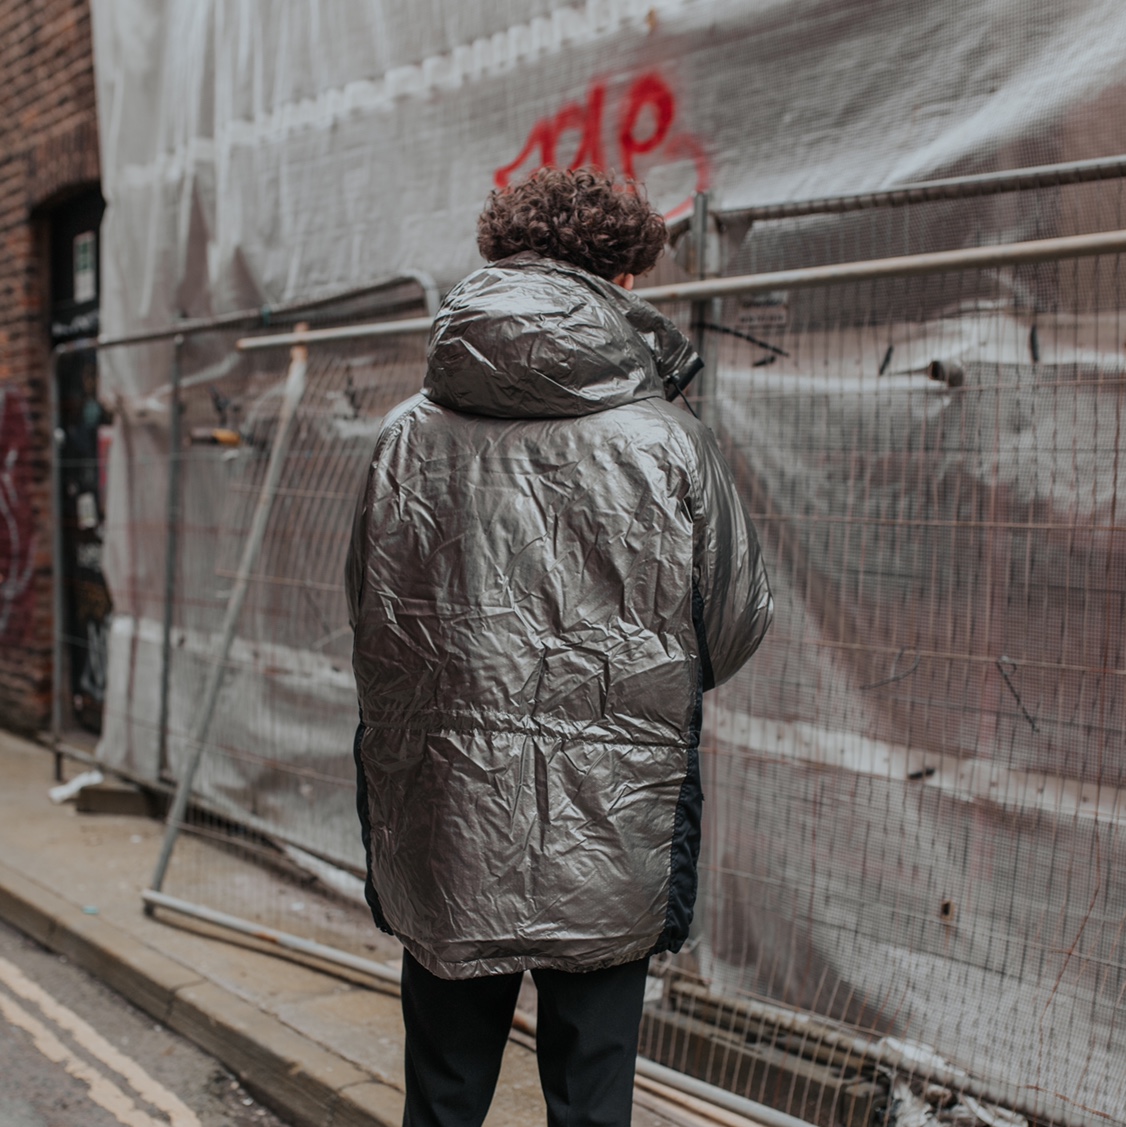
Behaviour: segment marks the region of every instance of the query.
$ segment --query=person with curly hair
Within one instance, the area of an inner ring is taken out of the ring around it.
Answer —
[[[513,189],[493,190],[478,221],[478,248],[485,259],[493,263],[527,251],[548,259],[569,263],[599,277],[618,281],[630,289],[633,277],[644,274],[655,265],[668,239],[663,217],[651,207],[636,184],[618,185],[610,175],[588,168],[570,172],[546,167]]]
[[[537,1055],[550,1126],[628,1125],[648,959],[683,945],[694,911],[702,797],[698,754],[703,693],[733,675],[760,645],[773,608],[756,536],[712,433],[670,400],[701,363],[691,345],[672,323],[630,291],[634,276],[652,268],[665,243],[665,225],[639,188],[598,171],[545,169],[490,196],[478,223],[478,246],[488,263],[450,290],[432,326],[423,389],[384,418],[356,513],[346,575],[361,722],[355,740],[359,813],[368,866],[367,896],[376,924],[402,940],[407,1126],[466,1127],[482,1123],[492,1098],[524,971],[531,971],[538,993]]]

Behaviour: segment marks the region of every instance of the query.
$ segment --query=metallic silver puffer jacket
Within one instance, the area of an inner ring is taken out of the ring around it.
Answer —
[[[346,575],[362,722],[356,739],[360,813],[369,860],[368,898],[377,923],[395,933],[425,968],[448,979],[542,967],[589,971],[680,946],[687,934],[695,895],[701,800],[698,758],[702,690],[731,676],[759,646],[773,609],[756,537],[710,430],[665,398],[666,387],[699,361],[673,324],[630,293],[574,267],[524,254],[477,271],[451,291],[432,329],[424,391],[396,408],[384,422],[356,518]]]

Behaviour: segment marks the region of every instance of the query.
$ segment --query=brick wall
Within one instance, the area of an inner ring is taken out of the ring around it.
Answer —
[[[89,0],[0,0],[0,727],[33,732],[49,722],[52,638],[51,556],[48,424],[48,257],[46,211],[70,192],[98,182],[99,175]]]

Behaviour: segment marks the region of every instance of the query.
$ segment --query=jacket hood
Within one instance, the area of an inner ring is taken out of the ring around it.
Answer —
[[[654,308],[621,287],[571,265],[525,252],[475,271],[451,290],[438,314],[430,335],[424,394],[435,403],[467,413],[499,417],[571,417],[594,413],[638,400],[675,395],[674,384],[684,381],[701,365],[695,351],[680,331]]]

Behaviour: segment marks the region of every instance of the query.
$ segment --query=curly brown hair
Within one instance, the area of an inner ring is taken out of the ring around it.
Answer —
[[[631,181],[619,184],[613,175],[590,167],[570,171],[546,166],[516,185],[491,191],[477,226],[477,246],[485,259],[492,262],[526,250],[577,266],[608,280],[624,274],[643,274],[655,264],[668,238],[663,217],[650,206],[641,188]]]

